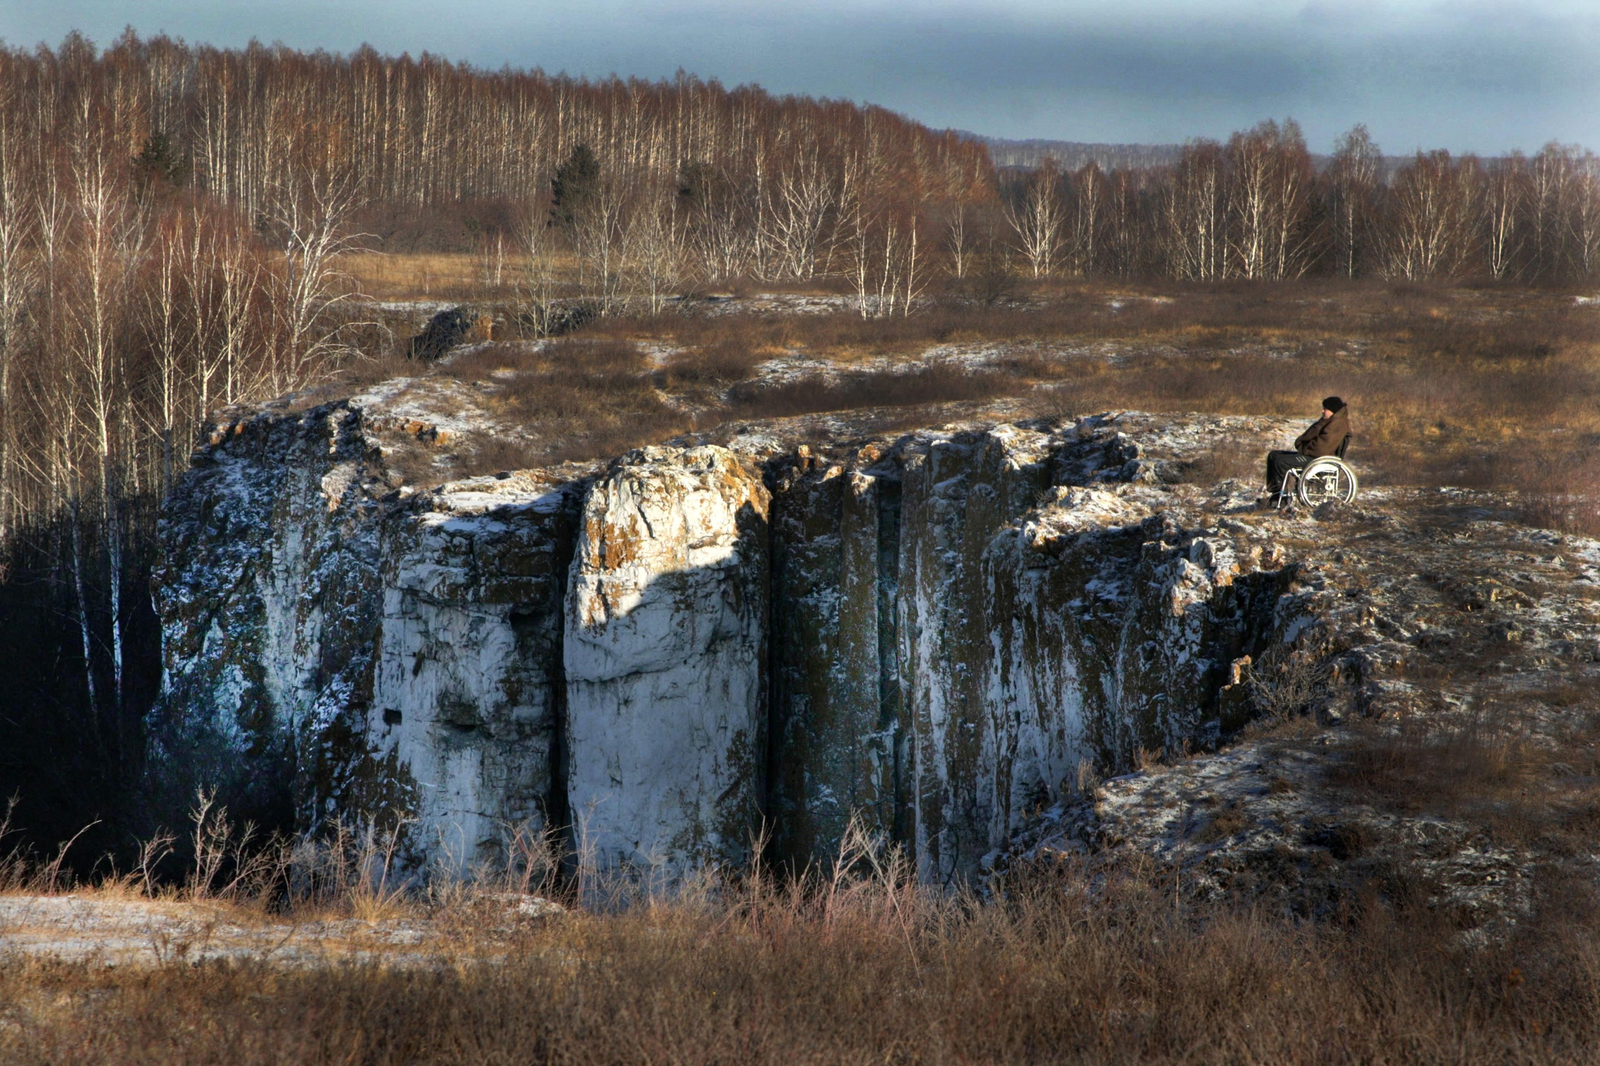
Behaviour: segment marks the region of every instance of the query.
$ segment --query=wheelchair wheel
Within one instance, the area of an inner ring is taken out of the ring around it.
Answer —
[[[1322,457],[1311,462],[1299,472],[1297,491],[1298,498],[1307,508],[1328,502],[1349,503],[1353,501],[1358,489],[1358,482],[1355,474],[1344,462],[1334,457]]]

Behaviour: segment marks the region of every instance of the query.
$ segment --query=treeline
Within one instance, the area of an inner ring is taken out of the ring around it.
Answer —
[[[1277,280],[1315,274],[1425,281],[1490,280],[1528,284],[1567,283],[1600,277],[1600,163],[1591,151],[1552,143],[1530,158],[1519,153],[1485,160],[1441,151],[1422,152],[1390,169],[1362,125],[1341,137],[1328,164],[1317,168],[1296,123],[1267,121],[1224,142],[1201,140],[1187,144],[1174,164],[1103,170],[1093,161],[1069,173],[1047,158],[1038,168],[1007,183],[1000,212],[1004,224],[989,223],[1032,276],[1160,277],[1198,281],[1232,279]],[[964,242],[961,231],[950,229],[952,249]]]
[[[359,244],[382,244],[360,228],[397,213],[477,206],[474,235],[540,304],[567,295],[593,296],[604,310],[645,298],[655,309],[678,286],[747,277],[773,281],[848,273],[889,306],[905,304],[897,263],[916,274],[918,224],[947,203],[993,200],[992,172],[982,147],[875,108],[726,88],[681,75],[671,82],[587,81],[522,72],[485,72],[433,58],[382,57],[368,47],[345,57],[255,45],[239,51],[189,46],[161,36],[144,42],[130,32],[102,53],[76,34],[54,49],[0,51],[0,481],[0,538],[21,513],[44,513],[166,483],[175,453],[209,407],[290,389],[351,352],[359,331],[335,310],[350,293],[337,275],[338,256]]]

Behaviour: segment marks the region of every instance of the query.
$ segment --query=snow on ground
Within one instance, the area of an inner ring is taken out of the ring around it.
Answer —
[[[823,314],[856,310],[857,305],[855,296],[836,294],[761,293],[743,297],[726,294],[711,294],[695,301],[680,297],[679,302],[692,307],[699,313],[713,315],[749,313],[772,314]]]
[[[641,351],[652,369],[659,369],[663,367],[673,359],[685,353],[687,349],[667,342],[655,340],[642,340],[635,342],[635,346]]]
[[[1114,349],[1109,345],[1072,346],[1044,343],[983,342],[935,345],[914,356],[872,356],[844,363],[797,353],[791,353],[764,361],[753,368],[752,379],[764,385],[779,385],[805,380],[819,380],[833,384],[845,373],[907,373],[930,366],[954,366],[969,370],[979,370],[1024,354],[1041,356],[1047,360],[1064,362],[1084,358],[1111,358]]]
[[[382,311],[394,313],[413,313],[429,316],[460,305],[462,301],[424,300],[393,300],[389,301],[363,301],[366,305]]]
[[[364,920],[351,918],[298,921],[233,910],[223,905],[77,894],[0,896],[0,958],[31,957],[114,966],[254,960],[303,967],[354,961],[409,965],[431,965],[448,952],[439,923],[425,918],[393,917]],[[559,916],[564,908],[541,897],[518,893],[484,894],[493,932],[510,933],[520,924]]]
[[[503,429],[480,403],[481,392],[473,386],[445,376],[389,379],[351,398],[350,405],[363,409],[368,427],[376,432],[403,431],[415,436],[430,428],[436,432],[439,439],[448,440],[473,432],[491,432]]]

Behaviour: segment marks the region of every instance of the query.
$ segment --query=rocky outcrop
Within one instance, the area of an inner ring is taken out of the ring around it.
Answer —
[[[393,808],[416,820],[414,837],[422,850],[455,866],[497,859],[506,830],[519,827],[535,832],[567,822],[564,784],[559,778],[566,688],[563,675],[564,593],[581,500],[581,486],[523,474],[463,482],[394,509],[383,526],[381,642],[372,697],[364,715],[354,706],[351,723],[366,737],[363,753],[334,768],[352,779],[347,785],[331,774],[325,783],[337,809],[368,814]]]
[[[409,357],[427,362],[434,362],[446,356],[451,350],[459,345],[492,339],[493,319],[487,314],[463,306],[440,311],[431,317],[421,333],[411,339]]]
[[[807,446],[775,465],[772,522],[772,713],[770,809],[776,856],[797,868],[833,856],[851,820],[881,839],[910,840],[915,822],[912,794],[910,732],[902,698],[898,638],[901,475],[899,465],[881,445],[871,444],[834,459],[819,457]]]
[[[406,818],[417,861],[492,862],[508,828],[571,827],[574,847],[601,866],[683,870],[705,863],[740,863],[765,825],[775,856],[797,866],[831,857],[850,823],[912,849],[925,879],[947,883],[976,875],[1035,811],[1074,792],[1082,768],[1121,769],[1144,752],[1210,744],[1241,724],[1240,664],[1300,632],[1304,604],[1285,593],[1286,556],[1260,527],[1227,519],[1218,501],[1179,481],[1186,457],[1210,434],[1281,433],[1281,426],[1237,420],[1100,416],[1057,427],[960,427],[883,440],[782,447],[755,433],[721,446],[646,448],[577,478],[535,471],[455,483],[429,492],[392,489],[375,405],[349,402],[296,414],[254,415],[221,433],[169,503],[162,592],[169,679],[158,748],[171,756],[207,745],[292,790],[302,824],[334,816]],[[202,777],[227,760],[192,763]]]
[[[1187,897],[1240,899],[1308,917],[1336,913],[1364,893],[1422,902],[1467,935],[1500,935],[1553,885],[1594,884],[1600,875],[1594,844],[1595,697],[1600,670],[1600,545],[1588,538],[1523,526],[1501,498],[1460,489],[1377,489],[1365,491],[1355,506],[1315,516],[1241,516],[1233,521],[1274,538],[1235,541],[1235,557],[1291,543],[1298,559],[1281,569],[1274,624],[1296,642],[1269,641],[1264,655],[1229,667],[1274,712],[1219,750],[1173,751],[1039,807],[1017,832],[1003,861],[1139,862]]]
[[[349,752],[333,742],[350,711],[368,706],[383,604],[378,571],[382,505],[381,459],[362,429],[361,412],[343,403],[300,417],[262,415],[218,428],[166,502],[161,534],[166,553],[156,571],[157,606],[163,621],[164,694],[151,723],[151,757],[161,805],[181,811],[200,786],[222,791],[239,817],[282,818],[289,809],[321,809],[325,796],[309,766],[343,763]]]
[[[570,760],[568,789],[580,849],[604,868],[664,866],[679,870],[705,862],[740,863],[747,859],[762,805],[767,702],[766,673],[769,496],[759,476],[724,448],[643,449],[618,460],[587,495],[567,599],[565,659]]]

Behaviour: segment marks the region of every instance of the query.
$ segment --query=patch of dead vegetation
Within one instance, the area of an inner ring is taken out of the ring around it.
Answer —
[[[501,420],[533,430],[526,445],[510,441],[476,442],[458,476],[507,468],[508,461],[537,465],[620,454],[628,449],[669,437],[690,427],[682,413],[666,403],[650,379],[648,362],[636,343],[606,338],[562,338],[539,345],[487,344],[460,353],[443,364],[443,373],[484,388],[484,405]]]
[[[789,887],[756,874],[613,913],[582,912],[490,937],[495,917],[421,948],[431,962],[396,964],[367,958],[302,968],[227,961],[116,968],[15,956],[0,962],[0,1057],[13,1064],[122,1063],[157,1056],[163,1063],[370,1062],[758,1063],[899,1061],[1221,1063],[1544,1061],[1585,1059],[1599,1037],[1600,951],[1585,931],[1597,916],[1593,890],[1572,884],[1537,901],[1536,916],[1501,943],[1467,945],[1438,911],[1373,894],[1347,901],[1333,921],[1308,923],[1245,907],[1198,905],[1174,895],[1172,880],[1153,868],[1117,873],[1070,861],[1017,870],[992,902],[918,889],[902,861],[859,857],[830,876]],[[1327,846],[1358,855],[1362,844],[1329,827]]]
[[[343,371],[352,381],[395,371],[445,373],[486,384],[503,413],[526,429],[526,455],[512,457],[505,448],[461,450],[462,469],[486,469],[496,463],[593,459],[691,431],[709,431],[719,422],[967,401],[1016,400],[1041,416],[1058,418],[1108,410],[1314,417],[1319,397],[1336,393],[1351,402],[1356,436],[1349,456],[1366,485],[1448,485],[1518,491],[1524,521],[1580,533],[1600,526],[1600,342],[1600,312],[1555,293],[1398,286],[1320,279],[1280,285],[1108,285],[1092,283],[1027,286],[1018,300],[987,305],[952,290],[909,317],[867,320],[847,307],[807,314],[699,312],[694,304],[651,318],[602,318],[555,342],[482,345],[459,353],[435,371],[379,360]],[[1187,481],[1257,476],[1261,457],[1222,447],[1183,475]],[[762,364],[782,357],[832,369],[797,377],[765,373]],[[672,353],[657,366],[642,356],[644,344]]]
[[[1535,732],[1523,723],[1495,718],[1492,711],[1462,719],[1419,716],[1403,720],[1394,727],[1357,723],[1324,775],[1335,790],[1381,810],[1462,820],[1483,827],[1497,844],[1564,856],[1592,854],[1600,839],[1600,713],[1572,714],[1576,707],[1594,704],[1594,693],[1529,693],[1523,699],[1559,705],[1564,713],[1556,732]]]

